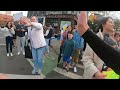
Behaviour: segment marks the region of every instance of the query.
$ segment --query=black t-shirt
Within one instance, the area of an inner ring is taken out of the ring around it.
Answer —
[[[28,30],[26,26],[22,25],[18,25],[20,24],[16,25],[16,36],[20,37],[24,37],[25,36],[25,32],[29,31]],[[24,32],[20,31],[23,29],[27,31]],[[19,31],[18,32],[18,30],[19,30]]]

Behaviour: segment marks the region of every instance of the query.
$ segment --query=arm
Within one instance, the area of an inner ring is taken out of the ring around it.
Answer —
[[[20,27],[21,26],[17,25],[15,30],[16,32],[20,32],[21,30],[20,31]]]
[[[42,24],[33,22],[31,22],[31,25],[38,30],[42,30],[43,28],[42,29]]]
[[[7,29],[5,28],[6,27],[2,28],[0,26],[0,30],[3,32]]]
[[[85,51],[83,55],[83,59],[82,60],[84,67],[84,78],[89,79],[93,78],[93,75],[99,71],[95,65],[93,60],[94,60],[93,56],[94,58],[94,53],[92,49],[91,49],[89,45],[87,45]]]
[[[44,35],[45,36],[47,36],[49,34],[49,30],[47,30]]]
[[[113,69],[116,73],[120,75],[120,59],[119,61],[120,57],[120,52],[119,52],[109,45],[102,40],[90,30],[88,25],[87,22],[87,16],[85,11],[81,11],[79,17],[78,16],[77,26],[77,30],[78,32],[84,39],[89,45],[98,56],[105,62],[107,66]]]
[[[90,30],[88,29],[82,36],[85,40],[90,46],[97,55],[105,62],[107,66],[111,68],[118,74],[120,74],[120,52],[119,52],[115,49],[106,43],[102,40]]]
[[[11,34],[15,34],[14,28],[11,28],[10,30]]]

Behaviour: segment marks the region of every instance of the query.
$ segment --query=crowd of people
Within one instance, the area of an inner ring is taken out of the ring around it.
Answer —
[[[60,48],[60,52],[58,56],[57,68],[58,66],[59,68],[61,58],[63,62],[63,70],[66,70],[68,73],[70,68],[74,68],[73,69],[76,74],[77,70],[77,66],[76,65],[79,61],[79,60],[83,62],[84,67],[84,71],[83,75],[84,79],[104,79],[106,75],[103,74],[102,71],[108,71],[113,69],[113,70],[119,74],[118,72],[120,69],[119,62],[117,58],[116,57],[119,57],[120,49],[120,33],[116,31],[115,30],[114,20],[110,17],[103,17],[100,22],[101,22],[101,25],[99,26],[97,36],[93,31],[95,30],[90,30],[88,25],[87,22],[87,18],[85,13],[83,10],[78,18],[78,21],[74,28],[71,27],[71,25],[68,25],[66,29],[64,27],[62,32],[61,30],[60,42],[61,42]],[[53,33],[53,29],[50,25],[46,25],[43,27],[41,23],[38,23],[37,19],[34,15],[31,19],[31,20],[26,17],[22,17],[19,22],[18,25],[14,25],[14,23],[12,22],[8,22],[5,26],[0,28],[0,29],[3,33],[5,37],[6,44],[6,48],[7,56],[13,56],[12,49],[15,46],[18,50],[18,55],[22,52],[23,55],[25,55],[24,47],[26,42],[26,39],[31,41],[30,42],[33,59],[34,67],[32,74],[41,73],[43,68],[43,55],[48,55],[49,53],[49,42],[51,38]],[[115,52],[113,58],[114,56],[116,61],[111,60],[111,56],[107,56],[108,53],[108,55],[112,55],[113,50]],[[107,53],[104,52],[105,49]],[[83,52],[84,49],[84,54]]]

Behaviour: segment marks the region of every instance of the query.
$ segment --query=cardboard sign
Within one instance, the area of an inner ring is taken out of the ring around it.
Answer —
[[[23,13],[21,12],[19,13],[13,14],[13,20],[15,21],[19,21],[22,16],[23,18]]]

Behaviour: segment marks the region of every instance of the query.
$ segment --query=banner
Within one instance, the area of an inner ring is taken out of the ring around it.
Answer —
[[[13,14],[13,20],[15,21],[19,21],[22,16],[23,18],[23,13],[21,12],[19,13]]]
[[[63,30],[66,30],[67,26],[71,25],[71,21],[61,21],[60,25],[60,29],[61,31],[63,27]]]

